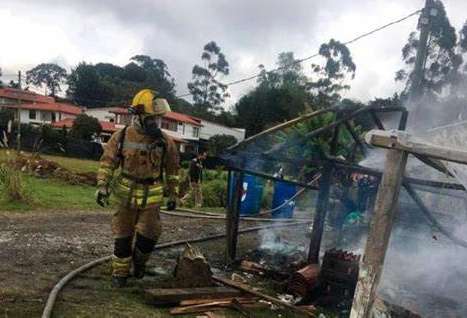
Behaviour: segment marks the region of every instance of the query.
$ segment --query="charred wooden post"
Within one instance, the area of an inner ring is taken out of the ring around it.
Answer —
[[[241,204],[241,195],[243,187],[244,172],[237,172],[234,174],[235,178],[235,182],[233,188],[232,195],[229,201],[227,210],[226,223],[226,238],[227,242],[226,261],[226,266],[231,266],[235,259],[236,253],[237,240],[239,221],[239,216]]]
[[[375,203],[375,215],[373,216],[368,235],[363,262],[359,275],[359,280],[357,284],[350,317],[355,318],[370,317],[371,310],[375,297],[376,291],[380,278],[396,210],[397,201],[404,174],[406,164],[408,155],[407,152],[396,150],[389,150],[386,159],[385,170],[378,191]]]
[[[308,258],[308,262],[314,264],[319,264],[319,257],[322,235],[323,237],[324,225],[328,207],[332,173],[332,165],[327,164],[323,169],[322,176],[319,181],[319,190],[315,212],[310,244]],[[334,127],[334,132],[331,147],[331,154],[335,155],[337,152],[339,129],[339,124]]]
[[[407,110],[403,110],[405,111],[402,111],[401,118],[399,123],[398,130],[405,130],[407,124],[409,112]]]
[[[319,181],[319,190],[312,231],[308,257],[308,262],[310,263],[317,264],[319,260],[320,246],[324,228],[324,224],[329,200],[329,196],[331,184],[331,180],[332,170],[331,166],[326,166],[322,172],[322,176]]]

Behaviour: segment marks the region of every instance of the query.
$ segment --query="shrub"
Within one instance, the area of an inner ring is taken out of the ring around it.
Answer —
[[[23,202],[34,203],[35,200],[31,192],[24,187],[19,171],[5,166],[1,166],[0,169],[0,183],[3,187],[3,192],[8,202]]]
[[[227,204],[227,185],[226,180],[218,179],[206,182],[203,182],[202,186],[203,194],[203,206],[208,207],[225,207]]]

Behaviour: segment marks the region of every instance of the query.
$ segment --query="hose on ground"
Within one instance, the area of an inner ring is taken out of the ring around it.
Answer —
[[[109,260],[111,256],[107,256],[94,260],[72,271],[62,278],[53,288],[47,300],[42,316],[42,318],[50,318],[52,313],[55,302],[59,293],[65,285],[78,275]],[[155,250],[183,245],[189,243],[193,243],[207,241],[222,238],[226,236],[226,233],[219,234],[187,240],[182,240],[158,244],[155,248]],[[244,229],[238,231],[239,234],[257,231],[265,229],[280,227],[298,226],[308,224],[311,222],[301,222],[272,224],[265,226],[255,227]]]

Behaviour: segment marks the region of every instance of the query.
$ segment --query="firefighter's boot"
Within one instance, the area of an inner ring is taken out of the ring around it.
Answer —
[[[133,274],[135,278],[139,279],[143,278],[146,272],[146,264],[149,259],[152,252],[156,243],[156,241],[145,236],[137,232],[135,242],[135,246],[133,250]]]
[[[151,253],[143,253],[137,248],[135,248],[133,254],[133,276],[138,279],[142,279],[144,276],[146,272],[146,264],[150,257]]]
[[[129,276],[131,265],[132,257],[120,258],[114,255],[112,255],[112,282],[118,287],[122,287],[126,285],[126,282]]]

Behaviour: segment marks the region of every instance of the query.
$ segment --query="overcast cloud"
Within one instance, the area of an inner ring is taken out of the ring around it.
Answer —
[[[267,69],[274,69],[279,52],[294,52],[296,58],[304,58],[317,53],[319,46],[332,38],[343,42],[403,17],[423,7],[425,0],[330,0],[326,1],[308,0],[270,1],[222,0],[135,0],[131,1],[117,0],[73,0],[3,0],[0,5],[0,27],[2,31],[2,44],[0,48],[0,65],[4,74],[1,80],[9,82],[20,69],[23,73],[39,64],[50,62],[56,63],[69,70],[82,61],[93,63],[106,62],[122,66],[128,63],[132,55],[141,54],[164,60],[176,84],[177,94],[182,95],[188,92],[186,85],[191,78],[192,67],[200,62],[203,45],[212,40],[218,44],[230,64],[231,74],[224,78],[224,82],[231,82],[257,74],[259,64],[265,65]],[[402,67],[401,50],[410,32],[416,29],[418,17],[415,16],[349,45],[352,56],[357,66],[356,77],[349,85],[353,86],[346,96],[366,101],[375,97],[389,97],[401,89],[394,81],[394,73]],[[443,0],[444,4],[452,25],[459,30],[467,19],[467,0]],[[232,104],[256,84],[254,80],[229,87],[232,97],[228,104]],[[316,58],[303,63],[304,70],[308,70]]]

